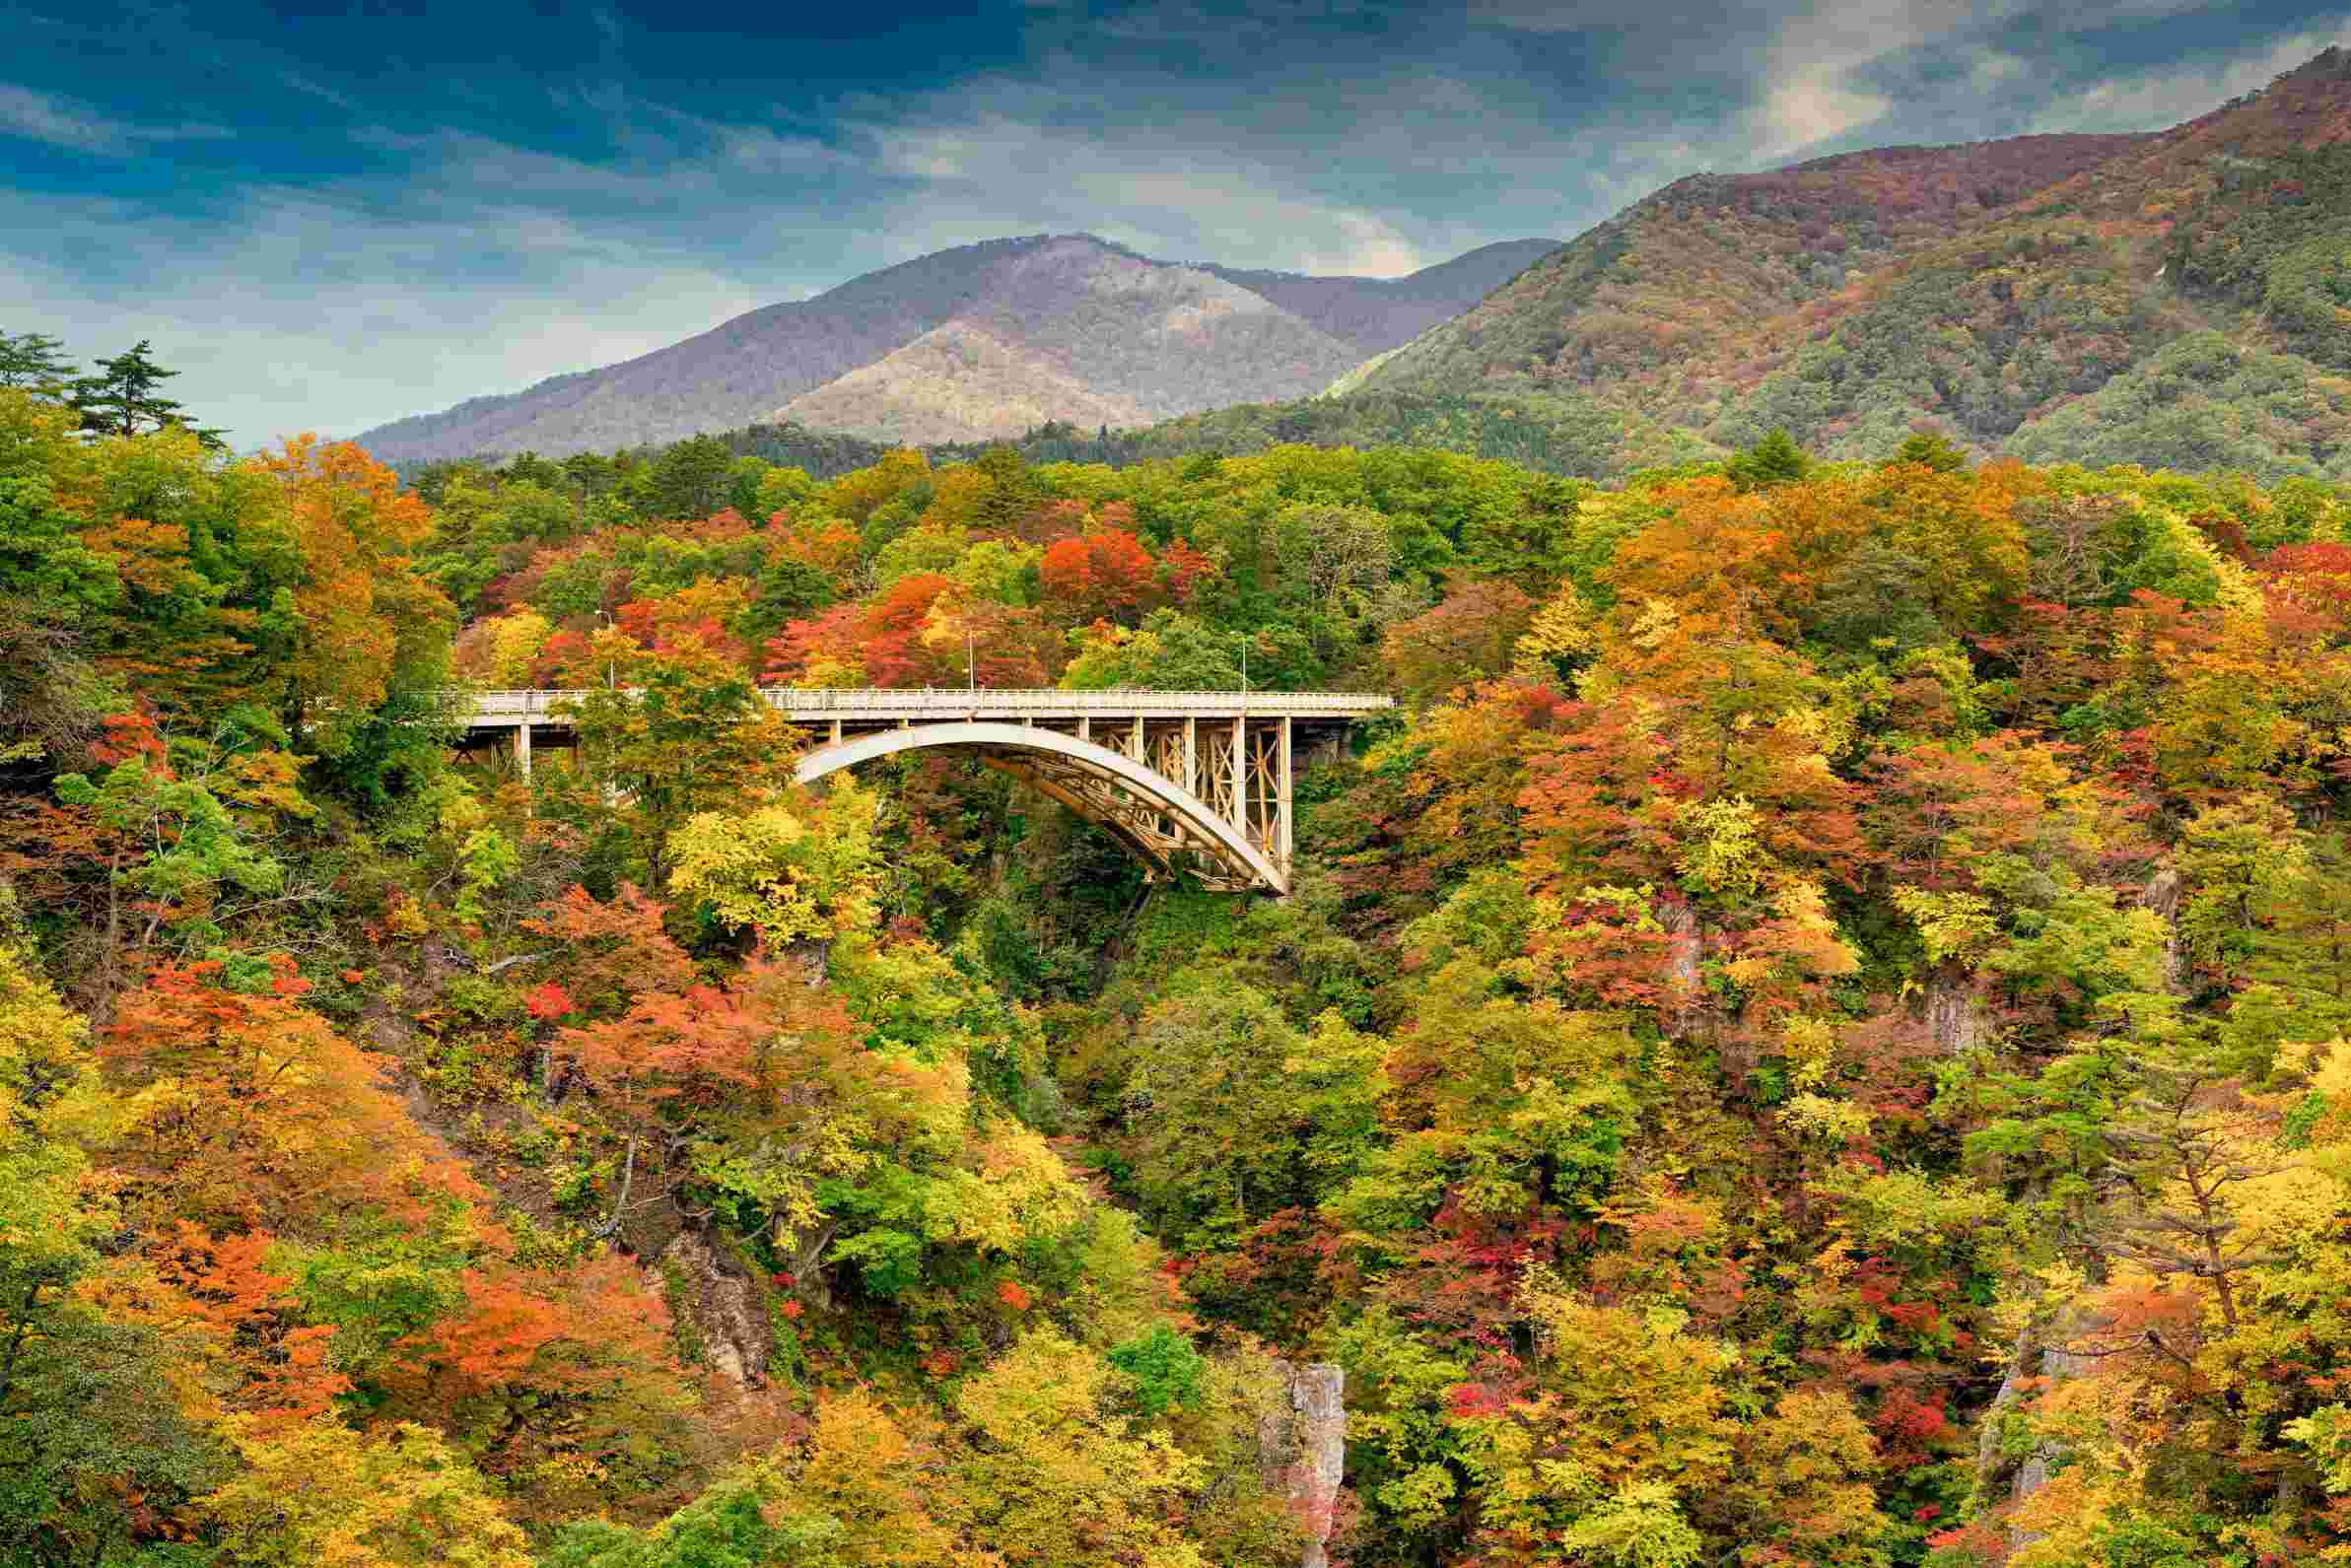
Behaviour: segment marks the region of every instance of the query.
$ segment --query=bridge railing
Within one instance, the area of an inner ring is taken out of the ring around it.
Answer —
[[[975,710],[997,714],[1255,714],[1276,716],[1350,716],[1392,708],[1393,698],[1375,693],[1262,691],[1171,691],[1117,689],[1075,691],[1053,689],[807,689],[763,687],[759,695],[774,709],[789,716],[903,716],[968,714]],[[472,707],[479,720],[513,722],[541,716],[555,716],[562,705],[590,696],[590,690],[490,690],[474,694]]]

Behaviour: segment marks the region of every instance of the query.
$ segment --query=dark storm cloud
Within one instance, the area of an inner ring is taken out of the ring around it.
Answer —
[[[146,5],[86,21],[1,3],[0,129],[0,330],[54,330],[86,354],[145,336],[187,374],[174,390],[247,443],[311,426],[335,433],[645,350],[753,307],[940,247],[1007,234],[1085,229],[1156,255],[1306,270],[1398,274],[1492,239],[1569,235],[1660,184],[1697,169],[1744,170],[1862,145],[2168,124],[2256,86],[2351,31],[2340,8],[2209,6],[2178,0],[1874,0],[1800,8],[1692,3],[1301,3],[769,9],[738,13],[610,5],[561,12],[484,3],[258,12]]]

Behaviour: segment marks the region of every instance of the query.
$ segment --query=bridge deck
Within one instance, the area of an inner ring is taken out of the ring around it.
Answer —
[[[850,724],[990,720],[1017,722],[1114,716],[1126,718],[1248,717],[1347,722],[1394,707],[1393,699],[1383,694],[1269,691],[1178,692],[1127,690],[1068,691],[1054,689],[932,690],[762,688],[761,695],[773,709],[791,718]],[[586,690],[498,690],[475,694],[470,726],[507,729],[519,724],[562,726],[567,721],[559,707],[589,695]]]

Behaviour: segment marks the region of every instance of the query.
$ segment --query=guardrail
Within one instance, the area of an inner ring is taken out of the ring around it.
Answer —
[[[863,716],[897,717],[923,714],[970,716],[974,712],[1016,715],[1112,713],[1121,715],[1260,714],[1270,716],[1351,716],[1393,708],[1394,699],[1384,694],[1272,691],[1198,691],[1012,689],[947,690],[761,688],[760,695],[772,708],[789,716],[852,717]],[[477,722],[514,722],[539,716],[554,716],[561,705],[588,697],[591,692],[585,690],[499,690],[473,694],[472,705]]]

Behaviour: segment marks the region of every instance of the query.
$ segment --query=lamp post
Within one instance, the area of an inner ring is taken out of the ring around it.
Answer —
[[[607,691],[614,689],[614,666],[608,652],[607,671]],[[612,618],[608,612],[598,609],[595,613],[605,624],[606,628],[610,629],[613,625]]]
[[[1247,658],[1251,637],[1248,632],[1235,634],[1240,642],[1241,655],[1240,665],[1241,681],[1240,693],[1245,706],[1248,689]]]
[[[966,633],[967,654],[967,694],[976,695],[976,661],[974,651],[974,633],[967,623]]]

